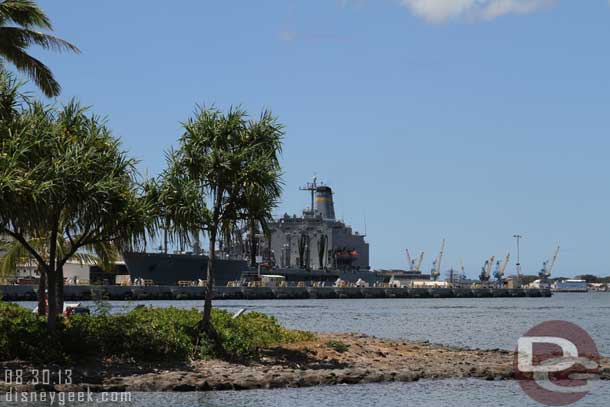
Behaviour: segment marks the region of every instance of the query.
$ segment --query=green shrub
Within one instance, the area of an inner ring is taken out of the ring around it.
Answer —
[[[59,345],[59,339],[57,335],[52,336],[48,334],[46,326],[46,320],[37,316],[29,310],[15,304],[0,303],[0,360],[15,359],[25,359],[35,361],[44,361],[49,358],[55,360],[63,360],[64,356]],[[45,349],[44,353],[40,352],[41,347]]]
[[[124,315],[111,316],[107,315],[94,316],[84,315],[76,315],[67,319],[63,331],[63,344],[69,354],[94,356],[101,355],[138,360],[162,360],[168,358],[179,360],[185,360],[193,356],[194,344],[197,333],[195,329],[199,315],[198,311],[184,311],[170,308],[165,310],[153,309],[139,309]]]
[[[261,313],[255,312],[246,313],[236,319],[232,319],[231,314],[225,311],[215,310],[212,316],[212,323],[221,339],[224,349],[231,357],[238,358],[250,356],[254,354],[261,348],[267,347],[278,344],[309,340],[313,338],[313,334],[307,332],[287,330],[280,325],[275,318]],[[209,347],[207,347],[201,356],[205,357],[210,355]]]
[[[172,308],[138,308],[126,314],[116,315],[75,315],[60,321],[55,335],[49,335],[46,328],[46,320],[15,304],[0,303],[0,360],[17,359],[40,362],[60,362],[75,361],[84,358],[117,358],[138,361],[184,361],[196,358],[211,358],[220,356],[210,339],[199,335],[198,329],[201,313],[195,309],[187,310]],[[254,356],[259,349],[273,345],[313,339],[312,333],[288,330],[280,326],[276,319],[257,312],[247,313],[234,320],[227,311],[214,309],[212,313],[212,324],[216,330],[225,353],[232,358],[242,359]]]
[[[349,348],[351,346],[340,341],[334,340],[333,340],[326,342],[326,346],[340,353],[346,352]]]

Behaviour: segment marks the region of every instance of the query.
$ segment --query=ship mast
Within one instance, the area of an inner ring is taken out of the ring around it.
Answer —
[[[310,208],[312,216],[314,215],[314,203],[315,193],[318,185],[317,184],[317,178],[315,175],[312,179],[312,182],[308,182],[305,186],[299,188],[299,190],[306,191],[310,191],[311,193],[311,206]]]

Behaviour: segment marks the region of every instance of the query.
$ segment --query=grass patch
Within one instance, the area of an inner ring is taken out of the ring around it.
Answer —
[[[45,319],[34,315],[31,311],[16,304],[0,303],[0,360],[18,359],[27,361],[48,363],[53,362],[68,363],[87,358],[112,358],[135,361],[184,361],[218,357],[209,338],[198,336],[198,325],[202,314],[195,309],[185,310],[174,308],[138,308],[126,314],[114,315],[75,315],[60,321],[56,332],[51,335],[47,332]],[[234,320],[227,311],[212,309],[212,323],[228,356],[233,359],[246,359],[255,356],[260,348],[312,339],[314,335],[307,332],[289,330],[282,327],[275,318],[256,312],[249,312]]]
[[[344,353],[345,352],[349,349],[350,345],[346,344],[343,342],[336,340],[332,340],[325,343],[326,346],[340,353]]]

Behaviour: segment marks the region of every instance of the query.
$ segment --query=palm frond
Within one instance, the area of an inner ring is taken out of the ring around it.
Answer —
[[[48,97],[56,96],[61,92],[61,88],[49,68],[40,61],[28,54],[26,50],[29,46],[36,45],[49,50],[60,52],[65,51],[79,53],[80,51],[76,46],[55,36],[37,31],[36,29],[52,30],[51,22],[42,9],[33,0],[5,0],[0,2],[0,57],[11,63],[20,71],[24,72],[42,91]]]
[[[70,51],[68,52],[80,53],[80,50],[74,45],[58,37],[24,28],[16,27],[0,27],[0,47],[6,47],[10,46],[14,47],[25,48],[33,44],[37,45],[45,49],[57,52]]]
[[[3,255],[0,259],[0,277],[5,278],[13,276],[16,274],[18,266],[28,263],[33,261],[28,251],[18,242],[13,240],[11,241],[3,242],[0,246],[0,251],[2,251]]]
[[[32,0],[5,0],[0,3],[0,23],[4,24],[8,21],[26,28],[36,27],[48,30],[52,30],[52,25],[50,20],[42,9]]]
[[[61,86],[55,79],[50,69],[40,61],[26,53],[26,52],[19,48],[13,47],[2,47],[2,43],[0,41],[0,55],[4,57],[20,70],[30,77],[43,92],[48,97],[57,96],[61,90]]]

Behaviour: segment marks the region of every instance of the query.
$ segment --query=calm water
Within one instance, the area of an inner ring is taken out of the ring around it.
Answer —
[[[471,380],[445,380],[441,381],[423,381],[412,383],[397,383],[318,387],[311,388],[291,389],[213,392],[199,393],[132,393],[131,402],[117,403],[89,403],[83,404],[65,403],[70,406],[95,406],[106,405],[130,407],[287,407],[311,406],[326,407],[378,406],[383,407],[477,407],[487,405],[497,407],[530,407],[539,406],[522,392],[517,383],[512,381],[490,382]],[[596,407],[607,405],[610,398],[610,386],[596,383],[593,392],[573,406],[578,407]],[[13,407],[25,405],[17,403],[3,402],[2,405]],[[51,404],[38,403],[27,405],[46,406]]]
[[[133,395],[134,406],[143,405],[139,403],[150,402],[147,406],[161,406],[163,402],[176,406],[207,406],[214,407],[227,406],[238,407],[245,406],[292,407],[296,406],[337,407],[364,406],[375,405],[381,407],[432,407],[449,406],[453,407],[494,406],[515,406],[526,407],[539,405],[524,395],[517,383],[512,381],[491,383],[473,380],[451,381],[425,381],[414,383],[395,383],[348,386],[334,386],[302,389],[262,390],[244,392],[219,392],[208,394],[193,394],[176,397],[165,395]],[[598,386],[593,393],[573,406],[588,407],[607,405],[607,401],[610,400],[610,386]]]
[[[215,301],[215,306],[233,311],[244,308],[276,316],[281,323],[288,327],[321,332],[358,332],[385,338],[419,340],[427,340],[431,342],[477,348],[495,348],[514,349],[517,339],[530,328],[540,322],[557,319],[571,321],[586,329],[597,343],[600,351],[610,356],[610,293],[589,293],[585,294],[565,293],[548,298],[430,299],[393,299],[265,300],[247,301],[243,300]],[[111,302],[113,312],[125,312],[139,304],[188,308],[201,308],[202,301],[174,301],[168,302],[156,301]],[[35,307],[35,303],[20,303],[28,306]],[[84,304],[95,307],[94,303],[84,302]]]
[[[417,340],[428,340],[432,342],[478,348],[497,348],[514,349],[517,339],[531,327],[546,320],[561,319],[576,323],[589,332],[603,354],[610,355],[610,293],[590,293],[586,294],[557,294],[551,298],[495,299],[405,299],[255,301],[218,301],[214,305],[234,312],[243,307],[276,316],[287,327],[323,332],[359,332],[386,338]],[[491,382],[472,380],[450,380],[347,386],[337,386],[302,389],[263,390],[240,392],[221,392],[178,394],[133,394],[133,403],[120,404],[138,406],[340,406],[366,406],[376,404],[380,406],[476,406],[487,404],[498,406],[537,406],[521,392],[517,382]],[[139,304],[188,308],[201,306],[201,301],[179,301],[175,302],[112,302],[112,312],[124,312]],[[575,406],[600,406],[610,404],[610,383],[598,382],[594,392]],[[35,304],[21,303],[33,307]]]

